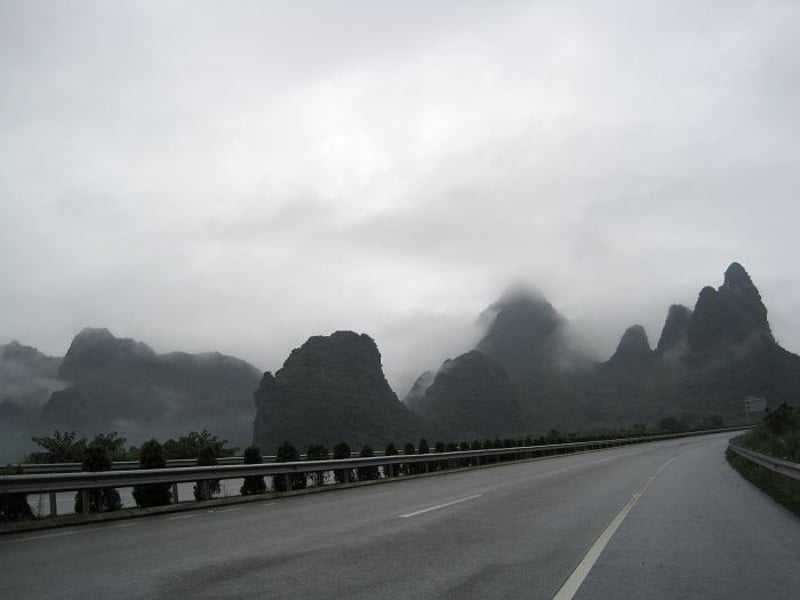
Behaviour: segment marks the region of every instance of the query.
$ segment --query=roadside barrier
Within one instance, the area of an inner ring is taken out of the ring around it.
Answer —
[[[588,451],[621,446],[741,430],[746,427],[733,427],[710,430],[613,439],[488,449],[357,458],[252,464],[224,464],[227,459],[220,459],[220,464],[212,466],[170,466],[158,469],[125,469],[97,472],[56,472],[13,475],[0,475],[0,497],[12,494],[49,494],[50,515],[56,515],[56,492],[79,491],[84,495],[82,506],[89,507],[89,491],[98,488],[119,488],[158,483],[172,484],[173,502],[177,502],[177,483],[232,479],[254,476],[284,477],[286,491],[292,491],[292,475],[333,471],[340,473],[339,480],[346,484],[355,481],[359,468],[372,467],[380,468],[380,479],[390,479],[407,475],[536,458],[545,456]],[[239,456],[229,460],[242,460]]]

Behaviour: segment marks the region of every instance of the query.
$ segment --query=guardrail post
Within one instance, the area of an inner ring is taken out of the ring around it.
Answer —
[[[178,484],[176,483],[172,483],[172,502],[174,503],[178,503],[179,501]]]
[[[284,473],[286,491],[292,491],[292,478],[291,474],[287,473],[285,475]]]
[[[88,514],[90,511],[90,490],[86,489],[82,489],[80,493],[81,493],[81,498],[82,502],[81,511],[82,514]]]
[[[202,481],[201,490],[201,496],[203,500],[209,500],[210,498],[209,480],[204,480]]]
[[[49,512],[50,516],[57,516],[58,514],[56,492],[49,492]]]

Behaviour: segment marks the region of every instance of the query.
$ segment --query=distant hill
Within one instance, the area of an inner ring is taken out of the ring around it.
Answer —
[[[567,321],[540,293],[517,289],[505,294],[481,316],[491,323],[476,349],[490,358],[506,371],[515,389],[523,414],[521,426],[531,432],[531,424],[536,424],[535,430],[545,430],[570,424],[575,428],[583,426],[586,421],[580,411],[582,383],[580,375],[592,368],[593,364],[570,345],[567,334]]]
[[[496,438],[504,438],[526,434],[523,424],[522,411],[517,399],[517,393],[506,371],[496,363],[479,351],[472,351],[445,362],[425,390],[417,396],[411,405],[420,416],[437,424],[449,440]]]
[[[744,267],[734,262],[726,271],[720,288],[704,287],[693,310],[677,304],[670,307],[658,344],[652,349],[644,329],[636,324],[625,331],[613,356],[606,362],[589,361],[571,348],[566,335],[567,321],[541,295],[518,290],[505,296],[487,310],[491,322],[477,349],[503,368],[510,378],[523,412],[522,425],[529,432],[542,432],[552,428],[563,430],[582,430],[627,427],[637,423],[652,425],[669,416],[691,425],[718,416],[729,422],[742,421],[746,396],[765,396],[772,408],[784,401],[795,404],[800,396],[800,358],[780,347],[774,339],[761,296]],[[492,384],[488,375],[475,384],[484,398],[492,398]],[[407,400],[410,407],[424,415],[418,387]],[[498,386],[497,397],[505,395]],[[439,375],[427,375],[428,382]],[[499,402],[494,409],[503,411]]]
[[[649,408],[652,414],[671,412],[688,420],[699,418],[710,413],[720,415],[729,421],[742,418],[744,409],[743,401],[748,395],[763,396],[773,408],[782,402],[796,404],[800,395],[800,357],[785,350],[774,339],[768,320],[768,313],[759,293],[745,269],[739,263],[732,263],[725,273],[723,284],[717,289],[706,287],[701,290],[693,311],[678,306],[670,309],[657,349],[658,359],[653,366],[647,388],[642,392],[639,403]]]
[[[387,442],[402,443],[408,440],[416,441],[427,430],[423,422],[398,400],[385,378],[377,345],[369,336],[348,331],[338,331],[329,336],[313,336],[300,347],[292,351],[281,369],[273,375],[269,372],[265,373],[255,394],[257,410],[254,429],[254,442],[269,453],[284,441],[289,441],[303,451],[309,444],[325,444],[330,449],[338,442],[347,441],[355,451],[366,442],[381,450]]]
[[[347,442],[355,449],[367,442],[380,449],[386,442],[457,440],[563,431],[608,429],[643,424],[651,426],[668,417],[690,425],[722,419],[729,423],[742,421],[746,396],[764,396],[771,407],[800,398],[800,358],[782,348],[775,340],[760,293],[745,269],[735,262],[726,270],[721,287],[703,287],[693,308],[671,305],[655,349],[641,326],[633,325],[624,332],[613,356],[603,362],[590,360],[575,349],[566,319],[540,294],[517,289],[504,295],[481,315],[488,328],[476,347],[419,377],[404,403],[400,403],[384,377],[378,347],[368,335],[345,331],[311,338],[293,351],[277,373],[263,373],[244,361],[220,354],[156,353],[143,342],[118,338],[105,329],[85,329],[77,335],[63,358],[45,356],[34,348],[14,342],[0,347],[0,460],[15,460],[30,449],[30,434],[50,434],[54,429],[73,430],[84,436],[115,430],[134,444],[154,436],[163,439],[206,428],[240,448],[254,441],[268,452],[287,439],[303,451],[308,444]]]
[[[163,439],[206,428],[236,446],[243,447],[250,444],[254,411],[251,392],[258,384],[261,371],[244,361],[217,353],[191,354],[179,352],[158,355],[145,343],[115,337],[107,329],[85,329],[74,338],[58,369],[57,376],[63,387],[54,392],[43,406],[41,416],[35,428],[38,433],[50,433],[56,429],[77,431],[79,435],[91,436],[96,433],[116,430],[131,443],[139,443],[152,437]]]

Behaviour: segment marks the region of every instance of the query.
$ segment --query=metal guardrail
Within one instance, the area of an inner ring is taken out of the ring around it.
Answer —
[[[407,455],[403,454],[375,457],[272,463],[169,467],[158,469],[136,469],[96,472],[43,473],[16,475],[0,475],[0,495],[15,494],[49,493],[51,498],[51,514],[55,514],[54,507],[54,493],[66,491],[85,491],[100,488],[119,488],[158,483],[176,484],[185,482],[234,479],[252,476],[285,476],[286,488],[291,491],[291,474],[333,471],[343,471],[345,482],[351,481],[353,469],[361,467],[382,467],[386,478],[398,476],[398,469],[384,467],[402,465],[421,465],[421,472],[430,472],[431,466],[485,464],[491,459],[498,463],[501,457],[507,460],[602,449],[612,447],[733,431],[743,429],[739,427],[682,433],[555,444]]]
[[[729,441],[728,448],[748,460],[763,467],[791,478],[800,481],[800,463],[793,462],[771,456],[748,449],[738,444],[735,439]]]
[[[71,462],[67,463],[24,463],[13,466],[22,473],[19,474],[54,473],[81,472],[82,464],[78,462]],[[111,469],[115,471],[128,470],[135,470],[139,468],[139,461],[114,461]],[[166,459],[166,467],[188,467],[196,465],[196,459],[190,458],[186,459]],[[243,456],[217,457],[218,465],[228,465],[243,464]],[[261,457],[264,463],[275,462],[276,455],[265,455]],[[375,451],[375,456],[382,456],[384,451]],[[353,452],[351,457],[357,457],[359,453]],[[303,454],[300,459],[305,460],[307,456]]]

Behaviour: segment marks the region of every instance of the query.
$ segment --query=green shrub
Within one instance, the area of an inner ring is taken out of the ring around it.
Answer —
[[[345,442],[338,442],[333,449],[333,459],[338,460],[347,459],[351,458],[351,447]],[[334,471],[334,478],[337,483],[342,483],[353,480],[353,473],[352,469],[338,469]]]
[[[292,474],[281,475],[273,477],[273,489],[276,491],[288,491],[287,480],[291,483],[291,489],[306,489],[306,478],[305,473],[290,473]],[[296,462],[300,460],[300,456],[298,451],[290,442],[286,441],[278,447],[276,454],[276,462]]]
[[[330,453],[324,445],[310,445],[307,450],[306,454],[307,460],[311,461],[322,460],[326,460],[330,459]],[[325,471],[317,471],[310,475],[312,481],[314,485],[324,485],[324,481]]]
[[[208,498],[204,497],[204,481],[197,481],[193,488],[193,493],[196,500],[206,500],[211,499],[221,493],[221,486],[219,480],[206,480],[207,484]],[[218,463],[213,446],[204,446],[200,449],[197,461],[197,466],[216,466]]]
[[[375,480],[379,478],[380,474],[378,466],[365,466],[357,468],[358,481],[364,481]],[[366,444],[361,449],[359,456],[363,458],[372,457],[374,456],[374,451],[370,445]]]
[[[103,512],[119,510],[122,506],[120,495],[115,488],[98,488],[89,490],[89,505],[88,512]],[[109,471],[113,468],[107,448],[100,445],[92,445],[85,450],[82,461],[82,471],[92,472]],[[75,496],[74,509],[76,513],[84,512],[82,491],[78,491]]]
[[[254,475],[256,476],[246,476],[240,489],[240,495],[249,495],[263,493],[266,491],[266,483],[263,476]],[[262,464],[261,450],[256,446],[251,445],[245,449],[243,456],[243,464]]]
[[[746,479],[758,487],[776,501],[800,516],[800,482],[755,464],[729,449],[726,452],[726,457],[731,466],[735,469]]]
[[[397,475],[398,469],[398,465],[394,464],[384,466],[384,471],[388,477],[393,477]],[[386,445],[384,453],[385,456],[394,456],[398,454],[398,451],[394,443],[391,442]]]
[[[170,483],[156,483],[134,486],[133,491],[133,497],[139,507],[151,507],[169,504],[171,501]],[[166,464],[163,453],[163,448],[154,438],[143,444],[139,451],[140,455],[139,463],[140,469],[149,469],[164,468]]]

